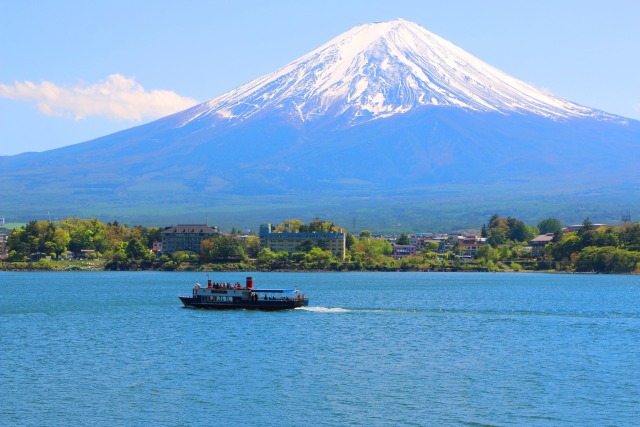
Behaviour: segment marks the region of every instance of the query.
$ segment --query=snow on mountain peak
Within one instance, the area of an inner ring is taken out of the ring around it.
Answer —
[[[525,83],[489,65],[444,39],[407,20],[397,19],[390,21],[364,24],[354,27],[311,52],[272,73],[259,78],[189,110],[187,122],[204,115],[222,118],[247,118],[260,112],[276,109],[303,122],[322,116],[344,116],[351,124],[402,113],[421,106],[447,106],[487,112],[535,114],[557,119],[561,118],[598,116],[602,118],[613,117],[567,101]]]

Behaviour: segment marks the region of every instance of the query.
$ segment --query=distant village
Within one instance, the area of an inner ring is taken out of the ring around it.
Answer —
[[[328,221],[323,221],[317,218],[306,224],[298,220],[288,220],[278,225],[262,224],[257,231],[232,229],[230,233],[224,233],[218,227],[205,224],[182,224],[160,228],[103,223],[94,218],[90,219],[69,218],[59,222],[33,221],[18,228],[6,228],[4,219],[0,219],[0,267],[5,270],[38,269],[66,269],[79,268],[76,264],[64,264],[73,261],[92,261],[96,269],[118,270],[145,269],[170,270],[211,269],[247,270],[412,271],[541,271],[640,272],[640,223],[626,222],[620,226],[592,223],[588,218],[581,224],[563,227],[558,220],[549,218],[533,228],[514,218],[493,215],[479,233],[411,233],[396,235],[377,234],[365,229],[354,235]]]
[[[487,244],[488,238],[477,235],[444,234],[422,233],[395,235],[373,234],[365,232],[367,238],[384,240],[390,243],[392,252],[387,255],[394,260],[400,260],[406,257],[414,256],[421,250],[431,247],[441,258],[452,251],[462,260],[469,260],[476,259],[480,248]],[[273,232],[271,224],[262,224],[259,231],[260,247],[270,249],[275,252],[283,252],[292,253],[299,252],[301,244],[306,241],[312,241],[314,245],[328,249],[334,257],[345,260],[347,232]],[[217,227],[200,224],[198,225],[179,225],[170,227],[161,232],[162,240],[154,243],[153,252],[171,254],[178,251],[187,251],[199,254],[201,246],[203,240],[214,238],[220,233]],[[537,236],[529,241],[529,246],[522,247],[522,252],[533,257],[543,256],[545,246],[553,241],[554,233],[546,233]],[[249,233],[234,235],[239,239],[247,239],[253,235]],[[566,231],[579,229],[581,224],[565,228]],[[604,224],[597,224],[599,228]]]

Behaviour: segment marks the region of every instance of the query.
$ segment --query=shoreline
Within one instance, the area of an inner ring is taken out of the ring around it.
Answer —
[[[293,269],[276,269],[272,270],[258,269],[218,269],[196,268],[180,268],[171,270],[155,269],[145,269],[111,270],[95,266],[91,266],[72,268],[2,268],[5,266],[0,265],[0,272],[23,272],[27,273],[34,272],[58,272],[62,273],[73,272],[186,272],[192,272],[239,273],[243,272],[248,273],[270,273],[274,272],[283,273],[388,273],[390,272],[401,273],[501,273],[534,274],[569,274],[592,275],[638,275],[639,273],[609,273],[593,271],[589,272],[549,270],[504,270],[490,271],[481,268],[473,269],[457,268],[437,269],[389,269],[335,270]]]

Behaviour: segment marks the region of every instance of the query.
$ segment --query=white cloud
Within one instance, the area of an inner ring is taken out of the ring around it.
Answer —
[[[17,82],[12,85],[0,84],[0,97],[31,102],[35,102],[41,112],[47,115],[66,116],[71,116],[78,120],[91,116],[103,116],[115,120],[138,121],[166,116],[190,107],[198,103],[195,99],[183,97],[172,91],[166,90],[152,90],[148,92],[138,83],[134,79],[125,77],[119,74],[111,74],[106,80],[89,85],[83,83],[70,87],[59,86],[51,82],[44,81],[39,84],[35,84],[29,81]]]

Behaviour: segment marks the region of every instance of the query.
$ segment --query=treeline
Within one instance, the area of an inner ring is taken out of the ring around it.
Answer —
[[[32,221],[20,228],[12,231],[8,238],[8,261],[14,265],[4,268],[61,268],[60,260],[65,260],[69,254],[74,258],[81,256],[100,264],[105,270],[135,270],[139,269],[172,270],[332,270],[340,271],[352,269],[389,270],[396,268],[388,256],[392,251],[390,242],[370,238],[368,233],[360,240],[347,233],[346,243],[348,250],[346,260],[334,257],[323,240],[304,240],[294,253],[274,252],[267,248],[261,250],[258,235],[241,236],[222,234],[203,241],[198,254],[181,251],[170,254],[157,254],[152,251],[153,242],[162,241],[160,228],[122,225],[117,222],[104,223],[94,218],[88,219],[71,218],[60,221]],[[274,227],[274,231],[311,232],[335,232],[343,230],[331,222],[315,218],[308,225],[299,220],[288,220]]]
[[[602,226],[597,229],[588,217],[579,228],[572,231],[563,231],[563,227],[559,220],[552,218],[543,220],[536,226],[527,226],[517,219],[500,217],[494,214],[489,221],[488,226],[483,226],[482,235],[487,238],[487,244],[479,249],[476,262],[491,271],[506,270],[504,269],[520,270],[524,269],[608,273],[627,273],[640,272],[640,223],[627,223],[621,226]],[[545,246],[543,256],[532,259],[529,250],[529,241],[538,234],[554,235],[552,241]]]
[[[545,248],[545,260],[549,263],[548,267],[563,271],[618,273],[640,272],[640,223],[628,223],[618,227],[600,227],[596,229],[588,217],[579,229],[573,232],[554,234],[554,241]]]
[[[104,223],[94,218],[88,219],[68,218],[61,221],[52,222],[46,221],[31,221],[21,228],[13,230],[9,235],[7,240],[8,254],[8,261],[15,262],[26,262],[35,258],[42,258],[54,260],[65,259],[69,256],[76,257],[84,251],[83,257],[89,259],[128,260],[137,260],[141,262],[152,263],[153,257],[149,250],[153,246],[153,242],[161,239],[160,228],[150,227],[121,225],[116,221],[112,223]]]
[[[451,236],[445,243],[429,242],[414,255],[395,261],[391,256],[394,247],[387,239],[373,237],[371,231],[365,230],[356,235],[346,233],[346,253],[344,259],[334,257],[322,239],[302,241],[294,253],[275,252],[267,248],[261,250],[258,235],[241,236],[222,234],[202,242],[199,254],[176,252],[170,255],[153,253],[153,243],[161,240],[161,228],[122,225],[117,222],[104,223],[94,218],[89,219],[69,218],[58,222],[32,221],[21,228],[13,230],[8,237],[8,260],[14,265],[3,268],[32,268],[35,263],[42,268],[61,268],[60,259],[66,259],[70,253],[74,258],[80,254],[107,270],[248,270],[407,271],[497,271],[546,270],[617,273],[640,272],[640,224],[636,223],[615,227],[603,227],[596,229],[587,218],[578,230],[563,233],[560,221],[552,218],[546,219],[535,226],[529,226],[517,218],[501,217],[496,214],[482,228],[481,235],[486,243],[480,246],[475,259],[466,259],[462,255],[464,248],[458,236]],[[316,218],[307,224],[295,219],[284,221],[274,227],[274,231],[311,232],[332,232],[344,230],[331,222]],[[544,255],[536,258],[531,256],[529,241],[540,233],[553,233],[553,239],[544,249]],[[409,244],[408,236],[404,234],[396,239],[396,244]],[[34,263],[38,258],[47,258]]]

